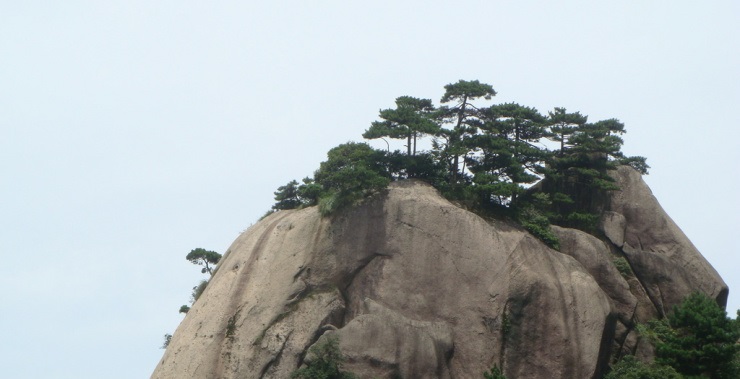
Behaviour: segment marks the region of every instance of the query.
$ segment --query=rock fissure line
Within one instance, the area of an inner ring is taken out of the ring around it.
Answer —
[[[351,272],[346,280],[346,284],[342,283],[338,288],[340,288],[340,291],[345,300],[347,300],[346,291],[349,287],[350,288],[358,274],[373,262],[378,257],[388,258],[392,257],[390,255],[382,254],[376,252],[367,258],[363,259],[358,266]]]
[[[635,276],[635,278],[644,291],[647,298],[653,306],[658,313],[659,317],[663,317],[666,315],[665,310],[663,306],[663,299],[661,294],[657,299],[656,294],[645,286],[646,279],[643,276],[645,275],[642,270],[634,271],[633,269],[633,273]],[[635,251],[630,254],[638,254],[643,253],[640,251]],[[659,286],[655,286],[658,292],[660,292]],[[627,262],[630,262],[629,257]]]
[[[632,316],[631,320],[634,320],[637,316],[637,311],[639,304],[639,299],[642,298],[641,294],[636,292],[633,288],[632,282],[635,282],[646,296],[656,310],[659,308],[653,299],[652,299],[643,282],[637,274],[640,270],[636,270],[630,256],[625,251],[625,249],[631,249],[631,246],[625,242],[621,248],[608,239],[601,239],[607,246],[613,248],[608,250],[618,252],[618,257],[623,257],[628,264],[634,280],[632,281],[627,278],[625,280],[629,287],[630,293],[638,300],[635,305],[632,311]],[[633,321],[632,325],[625,325],[631,333],[637,323]],[[628,332],[625,336],[624,340],[622,344],[626,341]]]
[[[291,335],[292,335],[292,331],[288,333],[288,334],[277,352],[274,357],[267,362],[260,371],[259,378],[263,379],[267,372],[274,364],[279,363],[280,359],[281,358],[286,345],[290,339]]]

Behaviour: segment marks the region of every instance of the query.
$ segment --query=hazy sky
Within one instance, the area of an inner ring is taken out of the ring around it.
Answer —
[[[645,179],[663,206],[730,286],[730,314],[740,307],[739,251],[740,213],[738,168],[740,132],[740,1],[455,1],[105,1],[1,1],[0,6],[0,248],[4,265],[0,303],[0,376],[8,378],[144,378],[150,375],[161,356],[162,334],[173,332],[183,316],[177,313],[203,275],[183,257],[196,246],[223,253],[234,239],[270,208],[274,189],[288,181],[312,174],[331,146],[357,140],[382,108],[392,107],[395,97],[406,95],[440,100],[444,85],[462,79],[489,82],[499,93],[494,102],[515,101],[546,112],[559,105],[589,115],[592,121],[615,117],[626,123],[625,153],[647,156],[652,169]]]

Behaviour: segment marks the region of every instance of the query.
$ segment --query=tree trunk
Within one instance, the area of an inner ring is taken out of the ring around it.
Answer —
[[[413,153],[414,157],[416,155],[417,139],[417,134],[415,131],[413,134]]]
[[[454,131],[456,133],[460,133],[460,137],[462,137],[462,133],[460,131],[464,117],[465,112],[467,104],[467,95],[463,95],[463,100],[458,111],[458,121]],[[459,167],[459,156],[455,151],[454,156],[452,178],[453,183],[457,183],[458,179]],[[457,147],[453,146],[453,150]]]

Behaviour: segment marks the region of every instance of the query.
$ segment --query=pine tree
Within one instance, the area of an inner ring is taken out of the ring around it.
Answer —
[[[570,143],[569,139],[579,128],[587,122],[587,116],[583,116],[578,112],[572,113],[568,113],[565,107],[556,107],[553,111],[548,113],[549,127],[550,132],[549,136],[552,140],[560,143],[559,155],[563,155],[566,151]]]
[[[691,376],[708,376],[714,379],[731,379],[740,377],[740,368],[738,364],[740,329],[740,314],[736,320],[728,318],[726,312],[712,299],[700,293],[694,293],[673,309],[667,320],[668,328],[657,328],[654,322],[652,328],[657,332],[656,361],[674,368],[680,373]]]
[[[556,108],[556,112],[550,112],[550,122],[549,138],[561,144],[556,154],[551,154],[547,164],[545,189],[552,197],[554,222],[566,226],[589,230],[594,228],[601,210],[599,207],[606,191],[618,189],[609,173],[623,157],[621,149],[624,140],[619,136],[625,132],[623,123],[613,118],[593,123],[585,123],[586,117],[576,113],[567,114],[563,108]]]
[[[327,215],[343,207],[351,204],[384,188],[389,184],[391,177],[387,167],[385,153],[374,149],[365,143],[356,143],[350,142],[331,149],[327,154],[328,159],[320,164],[320,168],[315,173],[314,177],[315,183],[323,187],[319,201],[319,208],[322,214]]]
[[[466,156],[469,150],[465,147],[465,140],[471,136],[475,135],[483,122],[480,110],[471,101],[481,98],[489,100],[497,94],[491,85],[482,83],[478,81],[467,81],[461,80],[456,83],[446,85],[444,94],[441,99],[441,103],[451,103],[455,105],[440,107],[436,113],[438,121],[442,124],[452,125],[451,129],[441,128],[439,134],[446,142],[442,145],[436,144],[441,159],[446,162],[449,168],[449,181],[453,184],[457,183],[464,175],[465,167],[461,170],[459,166],[461,156]]]
[[[293,180],[285,185],[278,187],[277,191],[274,192],[276,203],[272,207],[273,210],[281,210],[294,209],[299,207],[302,203],[299,197],[298,190],[299,188],[297,180]]]
[[[416,150],[417,138],[426,134],[436,134],[439,130],[439,126],[431,119],[431,115],[435,108],[430,99],[420,99],[408,96],[403,96],[396,99],[396,108],[381,110],[379,116],[384,121],[376,121],[372,123],[370,128],[363,133],[363,137],[367,139],[372,139],[386,137],[397,139],[402,138],[407,139],[407,155],[411,156],[416,154]]]
[[[480,127],[481,133],[470,137],[467,144],[468,148],[474,151],[479,151],[478,155],[468,159],[470,171],[475,175],[473,180],[476,185],[484,188],[493,186],[502,193],[491,193],[500,198],[499,203],[504,199],[515,202],[517,194],[521,193],[525,189],[520,185],[531,183],[539,179],[538,175],[543,172],[542,164],[546,155],[546,151],[536,145],[545,134],[544,117],[536,109],[519,105],[515,103],[496,105],[480,110],[484,117]]]

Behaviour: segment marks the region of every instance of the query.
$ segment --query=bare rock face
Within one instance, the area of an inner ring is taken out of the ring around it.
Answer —
[[[628,167],[620,167],[614,174],[621,191],[614,192],[610,198],[607,215],[603,220],[602,227],[607,237],[614,245],[621,247],[635,274],[646,290],[647,294],[659,313],[663,315],[682,301],[688,292],[700,291],[716,299],[720,305],[725,306],[728,294],[728,288],[718,274],[703,257],[680,229],[664,211],[638,172]]]
[[[229,249],[205,291],[178,328],[151,378],[286,378],[306,361],[308,348],[330,334],[337,335],[347,361],[343,367],[363,378],[476,378],[495,364],[510,378],[599,378],[614,352],[639,350],[639,340],[633,330],[635,322],[659,315],[696,288],[718,298],[728,293],[724,283],[661,209],[637,174],[620,169],[618,185],[624,190],[613,197],[603,222],[604,240],[576,230],[557,228],[563,252],[552,250],[520,228],[502,221],[487,221],[448,202],[427,184],[415,181],[393,182],[386,194],[330,218],[322,218],[314,208],[275,213],[244,232]],[[617,258],[627,258],[632,270],[626,274],[614,264]]]

